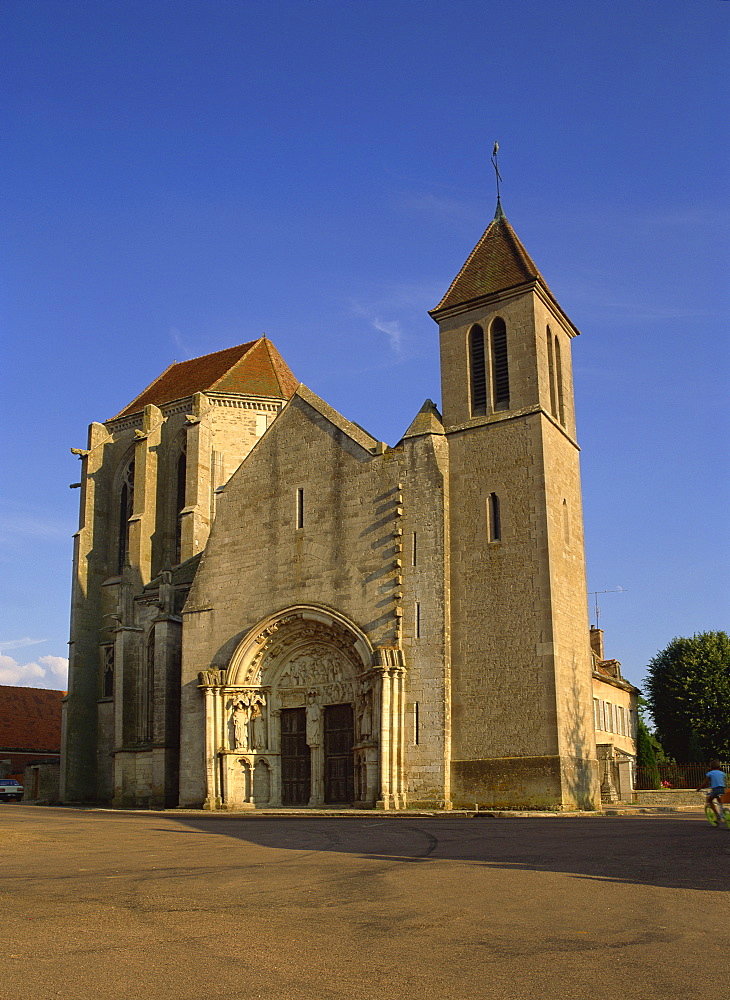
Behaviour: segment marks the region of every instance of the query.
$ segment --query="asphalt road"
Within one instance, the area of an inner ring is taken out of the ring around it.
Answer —
[[[699,814],[590,818],[475,818],[363,815],[345,819],[66,810],[9,804],[0,806],[0,836],[3,848],[0,912],[0,997],[15,1000],[103,998],[145,1000],[382,1000],[461,1000],[465,997],[513,1000],[692,998],[722,996],[730,949],[730,832],[712,829]]]

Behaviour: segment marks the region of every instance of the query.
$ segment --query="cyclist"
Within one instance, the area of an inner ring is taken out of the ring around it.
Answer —
[[[727,826],[722,803],[722,799],[726,790],[726,775],[721,769],[721,762],[713,759],[710,763],[710,770],[706,773],[704,782],[695,790],[698,791],[709,787],[710,790],[706,800],[707,804],[711,806],[718,818],[718,827],[723,826]]]

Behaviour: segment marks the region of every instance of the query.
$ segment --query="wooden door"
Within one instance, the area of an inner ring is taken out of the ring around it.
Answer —
[[[306,741],[306,708],[281,710],[281,764],[282,786],[282,804],[292,806],[306,806],[310,798],[310,749]]]
[[[326,706],[324,716],[325,782],[325,802],[329,804],[351,804],[354,799],[354,762],[353,755],[354,733],[354,718],[352,704]]]

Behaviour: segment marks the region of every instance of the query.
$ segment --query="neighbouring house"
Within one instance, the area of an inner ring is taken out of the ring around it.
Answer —
[[[0,689],[0,765],[2,776],[17,778],[21,783],[25,783],[25,770],[28,765],[53,765],[58,776],[62,739],[62,701],[65,695],[64,691],[2,685]],[[24,800],[29,798],[27,788]],[[59,799],[57,790],[54,799]]]
[[[635,776],[639,689],[622,678],[619,660],[604,658],[604,632],[598,628],[591,628],[590,633],[593,668],[592,676],[594,725],[601,778],[601,796],[603,803],[631,799]]]

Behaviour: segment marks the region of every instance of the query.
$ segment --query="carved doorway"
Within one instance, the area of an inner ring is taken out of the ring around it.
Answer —
[[[306,741],[306,708],[295,708],[281,710],[281,762],[282,804],[290,806],[306,806],[310,798],[310,749]]]
[[[352,704],[327,705],[324,715],[325,785],[325,803],[330,804],[351,804],[354,799],[354,760],[353,756],[354,734],[354,719]]]

